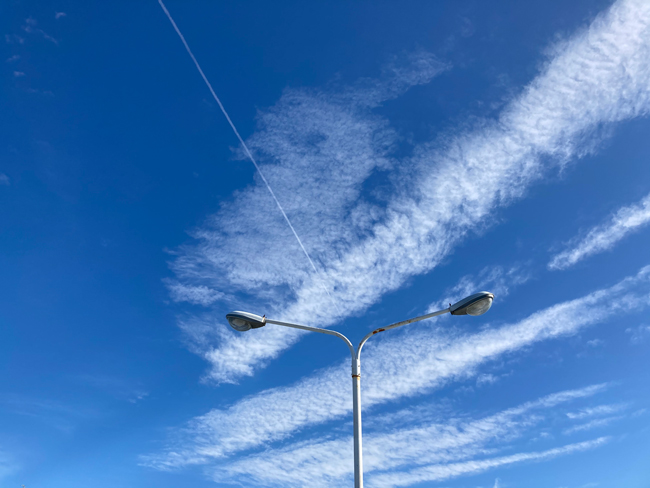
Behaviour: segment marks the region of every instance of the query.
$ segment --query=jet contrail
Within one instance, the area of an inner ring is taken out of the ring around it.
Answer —
[[[277,198],[255,159],[245,143],[225,109],[223,105],[203,71],[182,34],[162,0],[157,0],[181,40],[186,50],[191,58],[213,97],[219,106],[221,110],[241,144],[246,154],[250,159],[274,200],[300,246],[315,273],[320,276],[320,274],[313,262],[282,206]],[[322,285],[328,296],[331,296],[321,278]]]

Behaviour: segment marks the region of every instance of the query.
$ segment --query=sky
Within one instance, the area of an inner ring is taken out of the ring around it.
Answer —
[[[280,320],[341,331],[355,344],[372,329],[441,309],[479,290],[494,292],[493,308],[480,317],[444,315],[371,337],[360,356],[365,482],[367,487],[530,488],[650,487],[650,164],[650,4],[645,0],[378,2],[238,2],[9,0],[0,4],[2,87],[0,94],[0,487],[336,487],[353,485],[350,356],[344,344],[333,337],[270,325],[243,333],[230,329],[224,314],[238,309]]]

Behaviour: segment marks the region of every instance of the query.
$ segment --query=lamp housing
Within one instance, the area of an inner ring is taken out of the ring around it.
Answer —
[[[477,316],[486,313],[491,307],[494,297],[492,293],[483,291],[467,297],[450,306],[450,313],[453,315],[468,315]]]
[[[231,327],[236,330],[241,332],[256,328],[260,328],[266,325],[266,318],[255,314],[239,311],[235,311],[225,315]]]

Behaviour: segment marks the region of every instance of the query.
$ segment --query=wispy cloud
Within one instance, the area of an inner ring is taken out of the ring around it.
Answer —
[[[473,376],[481,365],[540,342],[577,333],[584,327],[604,321],[613,316],[642,310],[650,305],[650,267],[645,267],[636,275],[625,279],[610,288],[599,290],[580,298],[558,304],[537,312],[517,323],[487,329],[473,335],[417,328],[406,334],[387,336],[364,351],[363,366],[364,371],[363,402],[365,409],[402,397],[421,395],[451,381],[463,380]],[[179,433],[181,437],[170,449],[169,463],[179,465],[205,462],[210,458],[222,458],[234,452],[252,448],[285,438],[306,427],[348,415],[352,408],[349,393],[348,362],[337,365],[305,378],[290,386],[266,390],[243,399],[224,410],[216,409],[195,419]],[[409,375],[401,374],[408,369]]]
[[[6,62],[14,62],[20,59],[21,58],[20,55],[13,55],[6,59]]]
[[[12,474],[17,471],[18,467],[12,457],[4,450],[0,446],[0,480],[7,476]]]
[[[620,0],[589,26],[555,48],[541,73],[492,120],[485,121],[474,130],[448,135],[435,142],[414,146],[412,156],[397,163],[392,151],[398,135],[370,109],[416,83],[425,83],[440,71],[440,64],[423,55],[415,60],[419,69],[395,67],[390,83],[366,83],[337,94],[304,90],[287,90],[276,106],[258,116],[259,129],[248,141],[264,165],[264,170],[310,252],[323,268],[326,288],[333,291],[333,299],[323,296],[322,285],[295,257],[301,253],[272,210],[273,204],[260,183],[242,191],[204,226],[193,233],[200,243],[184,247],[172,267],[184,285],[239,291],[242,303],[254,301],[262,312],[293,321],[330,325],[341,318],[360,313],[387,292],[401,287],[411,276],[430,271],[472,232],[494,223],[493,211],[523,196],[529,186],[549,172],[593,150],[601,127],[647,114],[650,107],[650,4],[642,0]],[[217,382],[231,382],[254,371],[296,341],[300,334],[268,328],[260,333],[244,335],[220,334],[220,342],[201,352],[212,364],[210,376]],[[386,190],[361,198],[363,184],[369,177],[383,174],[390,169]],[[233,350],[239,352],[236,363],[227,359]]]
[[[625,332],[630,335],[630,342],[635,345],[640,344],[650,337],[650,325],[643,324],[634,328],[627,328]]]
[[[367,234],[384,213],[376,202],[359,200],[364,182],[375,171],[385,171],[396,163],[391,155],[396,149],[399,136],[386,121],[371,111],[383,102],[398,96],[413,86],[427,82],[448,68],[429,53],[418,52],[393,61],[386,66],[381,80],[361,79],[353,86],[330,87],[330,91],[287,89],[276,106],[258,115],[258,131],[246,142],[264,168],[264,172],[298,232],[309,245],[309,255],[318,256],[319,265],[332,261],[359,243],[363,233]],[[172,266],[179,278],[172,292],[177,296],[182,287],[197,287],[241,293],[238,306],[252,296],[259,307],[263,302],[277,310],[279,304],[290,303],[296,291],[313,278],[309,265],[298,258],[301,251],[277,210],[264,185],[257,185],[238,194],[233,202],[224,205],[222,210],[192,235],[200,241],[198,245],[184,247]],[[251,339],[224,335],[229,346],[217,351],[205,351],[213,357],[222,357],[242,343],[241,370],[231,375],[233,363],[227,360],[214,364],[213,378],[230,382],[241,374],[252,374],[252,366],[269,357],[270,348],[260,342],[246,345]],[[344,310],[323,293],[323,288],[317,278],[313,298],[324,307],[319,316],[328,311],[336,314]],[[260,358],[250,357],[257,350]],[[278,337],[276,347],[283,340]]]
[[[364,437],[364,469],[369,486],[382,486],[387,483],[380,480],[389,473],[398,470],[399,474],[417,473],[424,467],[442,467],[473,459],[479,460],[487,455],[492,455],[507,447],[512,448],[513,442],[545,420],[545,412],[565,403],[588,397],[603,390],[602,385],[557,393],[482,418],[472,419],[452,417],[420,418],[420,411],[410,417],[412,425],[379,433],[370,433]],[[247,456],[215,469],[214,480],[236,482],[249,481],[254,484],[293,486],[341,486],[352,477],[352,445],[348,436],[337,439],[319,439],[294,444],[285,448],[270,450]],[[400,419],[404,420],[401,412],[396,412]],[[465,474],[461,469],[455,476]]]
[[[624,418],[624,416],[614,416],[598,419],[593,420],[586,423],[571,427],[565,430],[564,433],[568,435],[577,432],[581,432],[594,429],[595,428],[607,426],[613,422],[620,420]]]
[[[59,19],[67,16],[68,15],[64,12],[56,12],[55,15],[55,19]]]
[[[13,34],[5,34],[5,40],[7,44],[13,44],[17,43],[20,44],[24,44],[25,40],[23,37]]]
[[[383,80],[362,80],[354,87],[340,87],[332,94],[314,90],[287,89],[275,107],[258,115],[258,131],[247,141],[251,151],[256,153],[267,177],[300,234],[310,241],[310,254],[319,255],[320,262],[333,260],[348,247],[358,242],[360,230],[368,231],[382,213],[378,206],[357,203],[363,182],[377,169],[387,169],[393,164],[390,155],[399,137],[382,118],[373,114],[371,109],[401,94],[413,85],[427,82],[446,69],[445,65],[426,52],[410,55],[409,63],[396,62],[388,66]],[[236,199],[192,234],[202,243],[183,248],[184,254],[173,263],[173,270],[183,279],[217,289],[226,288],[261,295],[270,285],[276,288],[286,285],[296,287],[311,278],[310,269],[297,257],[301,252],[269,195],[265,185],[258,185],[236,194]],[[279,289],[272,289],[274,299],[291,297]],[[322,299],[323,291],[319,288],[316,293]]]
[[[0,398],[0,410],[3,411],[5,416],[8,414],[24,416],[38,420],[44,424],[66,433],[72,432],[80,421],[97,415],[97,412],[91,409],[83,407],[72,406],[48,399],[32,398],[21,395],[9,394],[3,394]]]
[[[129,402],[134,404],[144,399],[149,396],[149,393],[144,391],[136,391],[130,399],[129,397]]]
[[[650,193],[637,204],[621,208],[611,217],[609,221],[593,228],[582,239],[574,241],[570,248],[554,256],[548,264],[549,269],[565,269],[590,256],[611,249],[616,244],[630,234],[650,224]]]
[[[149,393],[143,389],[138,384],[134,384],[132,381],[123,379],[115,376],[91,374],[82,374],[73,377],[74,380],[93,387],[103,392],[121,400],[125,400],[131,403],[135,403],[147,397]]]
[[[531,275],[526,266],[519,265],[511,267],[507,269],[502,266],[488,266],[483,269],[476,275],[467,275],[462,277],[456,285],[446,290],[442,299],[435,302],[427,308],[428,312],[445,308],[452,302],[481,290],[487,290],[493,293],[500,301],[509,294],[512,289],[525,283],[529,280]]]
[[[618,412],[627,408],[627,404],[611,404],[607,405],[601,405],[594,407],[584,408],[577,412],[571,412],[567,413],[567,417],[571,419],[582,419],[590,417],[604,415],[609,415]]]
[[[492,384],[496,383],[499,379],[498,377],[492,374],[479,374],[476,380],[476,386],[480,386],[488,384]]]
[[[2,173],[0,173],[0,185],[9,186],[10,184],[10,179],[6,174]]]
[[[421,468],[405,473],[393,473],[376,476],[372,485],[379,487],[384,486],[388,487],[407,486],[428,481],[441,481],[465,475],[476,474],[495,468],[528,461],[542,461],[565,455],[592,449],[602,446],[610,440],[606,436],[594,440],[568,445],[544,451],[523,453],[489,459],[475,460],[445,465],[434,465]]]
[[[245,141],[244,141],[221,101],[217,95],[182,33],[162,0],[158,0],[159,4],[176,32],[215,101],[219,107],[240,143],[241,149],[254,166],[257,172],[256,174],[266,187],[268,192],[295,238],[299,246],[306,258],[315,275],[319,275],[320,279],[320,272],[316,267],[309,253],[305,247],[300,237],[296,231],[282,204],[271,187],[265,175]],[[329,291],[325,286],[324,290],[327,295],[331,296]]]
[[[20,71],[14,71],[13,73],[14,77],[18,78],[19,77],[24,77],[25,75],[25,73]]]
[[[30,17],[25,20],[25,22],[22,27],[23,31],[29,34],[36,34],[40,35],[44,39],[49,41],[57,45],[59,44],[59,41],[45,32],[45,31],[37,27],[38,23],[36,19]]]
[[[227,296],[223,293],[202,285],[195,286],[185,285],[167,279],[166,283],[172,299],[177,302],[187,302],[204,306],[208,306],[219,300],[222,300]]]

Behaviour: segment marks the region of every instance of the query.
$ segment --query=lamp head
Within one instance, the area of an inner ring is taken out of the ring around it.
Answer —
[[[494,297],[492,293],[483,291],[472,295],[461,300],[450,306],[450,313],[453,315],[468,315],[477,316],[486,313],[491,307]]]
[[[231,327],[236,330],[241,332],[256,328],[260,328],[266,325],[266,317],[254,314],[240,311],[236,311],[225,315]]]

